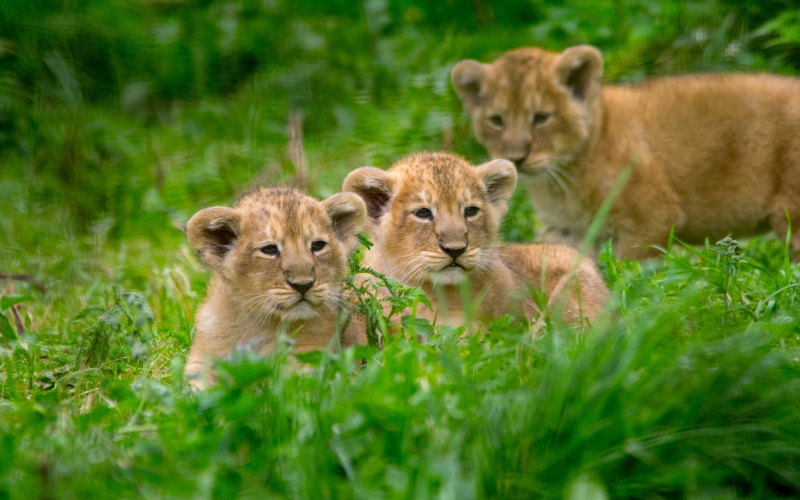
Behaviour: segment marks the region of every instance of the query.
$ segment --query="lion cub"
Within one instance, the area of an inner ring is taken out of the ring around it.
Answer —
[[[225,358],[237,347],[251,347],[262,353],[273,352],[282,334],[293,335],[295,352],[326,349],[340,325],[341,287],[347,271],[346,260],[358,245],[357,233],[365,226],[366,210],[363,200],[351,193],[339,193],[321,202],[289,189],[274,188],[261,190],[242,199],[234,208],[214,207],[201,210],[190,219],[187,226],[188,239],[205,265],[214,271],[205,302],[197,314],[195,338],[185,367],[185,374],[192,379],[195,386],[201,388],[214,381],[210,363],[213,357]],[[351,326],[339,336],[343,346],[367,342],[364,333]]]
[[[613,207],[600,239],[613,238],[618,255],[643,258],[658,253],[642,245],[666,245],[672,226],[678,239],[701,245],[706,238],[719,239],[731,233],[736,237],[759,234],[771,229],[783,237],[788,231],[787,212],[796,227],[800,214],[800,79],[766,75],[722,74],[657,78],[632,86],[601,86],[603,59],[600,52],[592,46],[576,46],[557,54],[532,47],[507,52],[489,65],[466,59],[455,65],[450,76],[455,89],[472,118],[475,135],[494,158],[506,158],[516,163],[537,212],[545,226],[545,242],[580,243],[591,221],[620,174],[630,165],[635,169]],[[800,260],[800,231],[795,231],[790,242],[794,260]]]
[[[570,247],[543,245],[497,245],[497,236],[500,223],[507,210],[507,203],[516,186],[517,174],[512,164],[504,159],[474,167],[458,156],[442,153],[420,153],[400,160],[387,171],[371,167],[362,167],[350,173],[344,181],[343,190],[355,192],[365,200],[369,217],[366,225],[375,244],[364,256],[364,265],[408,285],[421,287],[434,305],[434,311],[419,311],[420,317],[459,327],[465,323],[462,290],[465,283],[471,303],[481,297],[475,319],[490,320],[506,314],[524,312],[533,317],[536,310],[528,287],[541,289],[543,273],[545,293],[556,297],[563,292],[568,299],[564,313],[564,319],[594,320],[607,299],[608,290],[593,264]]]

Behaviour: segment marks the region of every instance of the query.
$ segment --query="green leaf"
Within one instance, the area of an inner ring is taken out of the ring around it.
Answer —
[[[17,336],[16,332],[10,322],[8,318],[0,311],[0,338],[5,342],[12,340],[16,340]]]
[[[428,340],[433,337],[434,331],[433,325],[428,320],[420,318],[414,318],[413,325],[412,327],[411,316],[404,316],[400,319],[404,328],[416,335],[421,336]]]
[[[225,372],[233,379],[234,385],[241,387],[247,386],[259,380],[274,374],[275,370],[274,366],[264,362],[265,360],[260,356],[249,351],[242,351],[234,354],[233,359],[229,360],[222,360],[218,362],[218,374],[220,370]]]
[[[107,325],[113,329],[117,329],[121,326],[121,322],[123,311],[121,307],[116,305],[103,314],[100,319],[100,322]]]
[[[4,477],[13,468],[15,453],[15,444],[14,437],[10,434],[6,434],[0,437],[0,477]]]
[[[362,232],[358,234],[359,243],[365,247],[366,249],[370,249],[373,245],[373,244],[370,240],[368,234],[364,232]]]
[[[295,356],[300,362],[310,364],[315,366],[319,365],[322,359],[322,352],[317,350],[318,351],[312,351],[301,353],[294,353]]]
[[[425,305],[430,309],[432,308],[431,304],[428,298],[422,289],[418,288],[409,288],[405,293],[405,297],[412,302],[416,301]]]
[[[378,349],[372,346],[366,345],[355,345],[354,348],[354,358],[358,359],[367,360],[371,359],[373,357],[378,353]]]
[[[10,308],[19,303],[33,301],[32,297],[25,295],[21,295],[11,294],[0,297],[0,310],[5,310]]]

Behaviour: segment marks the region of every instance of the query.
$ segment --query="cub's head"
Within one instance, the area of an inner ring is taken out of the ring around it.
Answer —
[[[514,162],[521,173],[534,174],[550,169],[558,170],[567,164],[578,154],[588,138],[591,123],[596,111],[603,71],[603,59],[599,50],[590,46],[575,46],[559,54],[535,48],[523,48],[506,53],[490,64],[483,64],[473,60],[462,60],[451,71],[451,81],[467,112],[471,114],[476,138],[486,147],[493,158],[505,158]]]
[[[335,308],[346,271],[346,259],[357,247],[357,234],[364,226],[366,210],[363,200],[351,193],[339,193],[321,202],[289,189],[275,188],[261,190],[242,199],[235,208],[214,207],[201,210],[189,220],[186,235],[203,262],[229,287],[230,294],[239,304],[240,308],[265,319],[272,318],[288,321],[308,319],[316,316],[322,307]]]
[[[384,262],[390,276],[408,284],[417,285],[425,278],[445,285],[458,283],[472,272],[487,268],[491,262],[494,244],[501,220],[507,211],[507,203],[516,186],[517,174],[512,164],[505,160],[496,160],[480,166],[473,166],[458,156],[441,153],[421,153],[402,159],[387,171],[371,167],[362,167],[350,173],[344,181],[343,190],[357,193],[366,203],[369,218],[368,227],[375,242],[375,250]]]

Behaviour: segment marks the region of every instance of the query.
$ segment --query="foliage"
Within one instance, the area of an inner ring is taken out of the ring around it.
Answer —
[[[534,341],[525,325],[502,319],[477,336],[441,327],[422,344],[414,325],[404,322],[411,335],[384,336],[382,349],[360,348],[303,359],[311,368],[297,371],[284,350],[264,360],[244,351],[219,366],[221,384],[199,396],[186,391],[180,372],[192,325],[170,314],[158,318],[148,349],[137,358],[127,342],[112,344],[111,362],[72,368],[42,358],[82,350],[80,345],[40,326],[33,385],[29,385],[24,368],[5,378],[1,424],[4,453],[0,454],[0,487],[11,496],[157,496],[180,497],[235,496],[376,496],[560,497],[573,489],[589,488],[602,498],[641,498],[651,494],[697,498],[784,498],[800,492],[800,420],[797,385],[800,350],[800,271],[761,265],[786,251],[774,240],[753,242],[742,248],[725,242],[699,251],[670,252],[660,267],[601,256],[618,304],[612,317],[579,335],[550,326]],[[102,286],[88,296],[109,302],[76,331],[109,323],[108,317],[126,317],[129,296]],[[179,299],[169,279],[157,279],[148,292],[155,313]],[[185,253],[165,276],[194,271],[194,257]],[[34,317],[43,316],[46,303],[28,304]],[[134,332],[137,318],[117,326]],[[188,278],[199,292],[204,283]],[[58,318],[42,322],[58,328]]]
[[[641,262],[615,260],[609,244],[599,258],[614,300],[605,319],[576,333],[547,321],[534,339],[526,324],[504,317],[476,334],[429,324],[409,314],[428,300],[417,290],[374,276],[394,292],[389,298],[349,283],[375,335],[370,346],[292,358],[284,351],[260,359],[245,350],[219,365],[220,386],[198,395],[187,392],[181,372],[208,277],[178,229],[196,209],[227,202],[253,184],[290,182],[295,169],[287,149],[286,115],[301,112],[312,194],[322,197],[335,193],[348,170],[368,163],[383,167],[414,149],[451,149],[476,162],[486,159],[449,84],[449,68],[466,56],[486,61],[507,49],[534,44],[557,50],[578,43],[592,43],[604,50],[607,81],[634,81],[653,74],[728,70],[797,72],[796,6],[787,0],[761,2],[649,0],[595,1],[491,0],[239,1],[38,0],[0,3],[0,273],[22,273],[26,280],[0,283],[0,498],[354,497],[531,498],[793,498],[800,495],[800,376],[800,270],[791,264],[786,244],[773,238],[719,242],[697,249],[673,240],[660,259]],[[506,241],[531,241],[538,229],[523,190],[515,194],[501,233]],[[366,272],[355,257],[350,270]]]

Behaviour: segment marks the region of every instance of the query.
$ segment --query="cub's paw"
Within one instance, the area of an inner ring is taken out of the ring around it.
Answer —
[[[206,373],[202,372],[191,372],[185,374],[185,378],[189,385],[189,387],[194,394],[198,394],[205,391],[214,384],[213,377]]]

